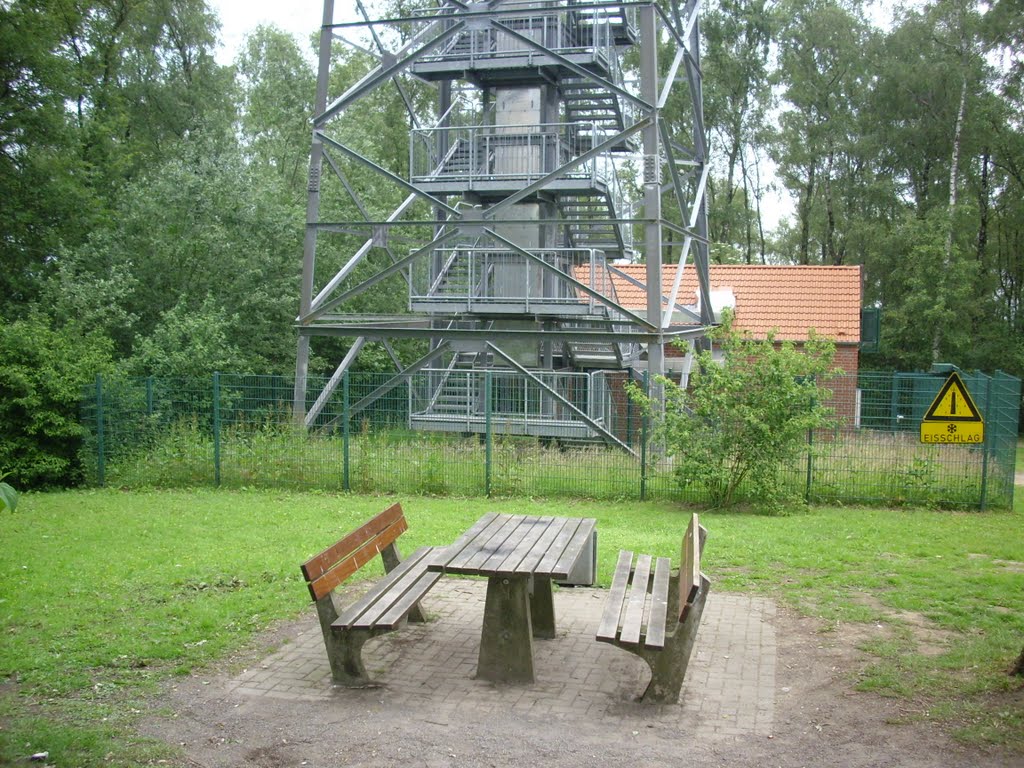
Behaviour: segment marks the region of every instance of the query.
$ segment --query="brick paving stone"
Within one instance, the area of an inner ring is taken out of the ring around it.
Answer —
[[[536,681],[533,685],[498,686],[474,679],[486,585],[485,581],[443,578],[423,602],[432,620],[425,625],[416,623],[367,642],[363,659],[380,686],[368,690],[333,687],[322,639],[313,611],[291,642],[228,683],[236,694],[298,701],[348,698],[378,707],[405,705],[418,707],[429,722],[447,722],[463,712],[515,711],[538,717],[585,717],[636,725],[653,720],[677,728],[689,728],[707,736],[730,739],[749,734],[772,734],[775,694],[776,645],[773,602],[760,597],[710,592],[678,706],[649,707],[634,702],[650,679],[646,665],[635,656],[594,639],[606,591],[586,588],[560,589],[555,594],[557,637],[534,641]]]

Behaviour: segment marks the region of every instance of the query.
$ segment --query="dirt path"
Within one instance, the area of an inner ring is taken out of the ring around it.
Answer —
[[[559,638],[536,643],[538,682],[532,686],[495,688],[471,679],[476,646],[465,616],[478,610],[482,596],[474,582],[462,582],[440,597],[438,620],[372,641],[367,666],[385,682],[382,688],[351,690],[331,688],[317,628],[310,615],[262,638],[258,650],[225,663],[224,670],[179,681],[152,704],[173,716],[151,716],[143,731],[184,749],[183,765],[195,767],[364,766],[440,767],[603,766],[625,762],[648,766],[798,767],[815,766],[950,768],[1021,766],[1020,757],[963,748],[898,701],[853,691],[852,680],[868,659],[855,648],[869,627],[823,633],[815,620],[797,617],[763,599],[718,594],[715,612],[710,601],[680,705],[657,708],[639,706],[630,699],[645,683],[645,666],[626,652],[593,642],[590,617],[600,606],[598,590],[567,590],[558,592]]]

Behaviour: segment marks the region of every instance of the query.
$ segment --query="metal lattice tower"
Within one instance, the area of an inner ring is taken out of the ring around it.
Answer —
[[[593,438],[621,444],[596,413],[572,404],[557,373],[648,369],[652,375],[664,373],[664,343],[674,338],[698,339],[713,322],[708,276],[706,186],[708,170],[701,101],[698,0],[670,1],[668,12],[651,2],[616,3],[549,0],[438,1],[398,18],[372,18],[359,0],[360,22],[335,23],[333,0],[325,0],[309,179],[294,409],[305,425],[313,425],[365,343],[382,343],[396,365],[395,376],[374,397],[416,377],[422,393],[410,415],[411,427],[454,430],[446,416],[456,402],[461,417],[483,398],[474,373],[496,368],[528,378],[544,391],[550,431],[541,417],[529,434]],[[394,87],[405,104],[410,124],[407,173],[394,173],[351,138],[360,109],[372,109],[376,90]],[[333,335],[353,340],[323,391],[306,391],[311,343]],[[623,306],[615,292],[616,262],[646,263],[646,311]],[[332,97],[339,40],[376,57],[376,66]],[[384,315],[359,314],[360,297],[401,279],[409,289],[405,312]],[[679,296],[680,268],[670,295],[662,295],[662,265],[670,248],[697,277],[699,300],[687,302]],[[381,181],[398,203],[382,214],[380,200],[364,200],[350,179],[354,168]],[[423,356],[404,368],[390,346],[398,338],[422,339]],[[569,408],[582,433],[555,426],[556,414]],[[433,107],[417,112],[415,94],[433,90]],[[662,116],[666,108],[686,117],[674,126]],[[354,203],[361,220],[338,216]]]

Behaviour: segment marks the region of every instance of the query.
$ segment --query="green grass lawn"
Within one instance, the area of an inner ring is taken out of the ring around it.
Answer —
[[[297,565],[385,507],[393,498],[264,491],[182,491],[124,492],[109,490],[23,495],[16,513],[0,517],[0,613],[4,635],[0,648],[0,764],[45,750],[56,765],[134,765],[166,755],[166,749],[133,736],[132,722],[158,681],[199,668],[238,648],[273,621],[294,616],[309,603]],[[1024,643],[1024,549],[1020,501],[1016,513],[958,513],[914,510],[816,509],[786,517],[711,513],[701,516],[710,533],[704,565],[717,590],[765,593],[820,621],[823,633],[845,621],[889,624],[887,639],[867,647],[875,661],[850,685],[912,700],[966,740],[1002,743],[1024,753],[1024,713],[1007,702],[1023,682],[1004,674]],[[403,497],[410,530],[401,540],[405,548],[450,542],[486,510],[592,516],[598,518],[600,581],[606,585],[619,547],[676,557],[689,511],[666,503],[615,503]],[[946,639],[940,653],[923,653],[908,616],[922,617]]]

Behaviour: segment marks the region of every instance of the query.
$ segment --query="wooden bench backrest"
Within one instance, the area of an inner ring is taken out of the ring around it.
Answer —
[[[679,581],[679,597],[678,614],[680,622],[684,619],[689,605],[694,601],[699,592],[701,584],[701,568],[700,559],[707,530],[699,525],[698,515],[694,513],[683,538],[680,562]]]
[[[361,567],[370,561],[386,547],[392,544],[408,527],[400,504],[396,503],[379,514],[362,526],[302,565],[301,570],[307,582],[312,599],[316,601],[324,597]]]

